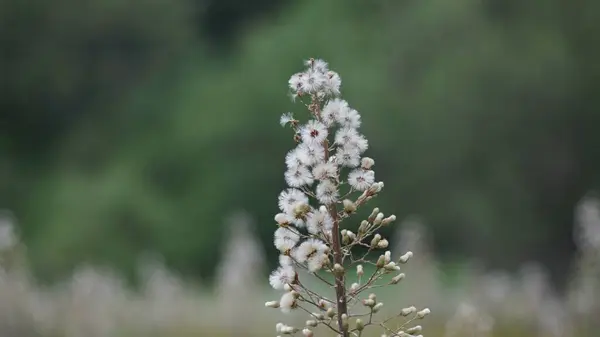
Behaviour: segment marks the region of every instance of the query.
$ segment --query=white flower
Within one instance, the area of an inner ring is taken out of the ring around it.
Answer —
[[[310,59],[305,61],[305,65],[313,70],[324,74],[328,72],[328,63],[325,61],[321,59]]]
[[[339,194],[337,186],[329,180],[323,180],[317,185],[316,190],[316,196],[320,203],[325,204],[330,204],[338,201]]]
[[[339,120],[339,116],[345,113],[345,111],[349,109],[348,103],[344,100],[338,98],[331,100],[322,108],[321,116],[323,121],[327,126],[331,126]]]
[[[338,116],[338,123],[344,127],[355,128],[359,128],[361,124],[361,117],[357,110],[351,109],[345,109],[341,111],[341,112]]]
[[[336,149],[336,162],[340,165],[353,168],[359,166],[360,162],[360,152],[357,148],[350,146],[344,146]]]
[[[327,80],[327,78],[325,74],[321,72],[313,70],[309,70],[303,74],[300,78],[300,88],[299,92],[308,93],[317,93],[322,90]]]
[[[289,169],[285,172],[284,176],[287,183],[290,187],[300,187],[306,185],[311,185],[314,181],[311,171],[305,166],[297,166]]]
[[[293,188],[289,188],[281,192],[278,199],[279,201],[278,203],[281,210],[285,213],[289,215],[294,215],[294,209],[298,206],[303,204],[308,205],[309,201],[308,197],[301,191],[297,189]]]
[[[324,234],[331,237],[331,231],[333,227],[333,220],[326,208],[323,205],[319,210],[315,210],[307,215],[306,226],[309,232],[314,235],[320,235]]]
[[[288,82],[290,89],[294,92],[302,92],[302,87],[303,77],[306,77],[305,73],[297,73],[293,75],[292,75]]]
[[[321,144],[311,143],[300,143],[296,149],[296,154],[299,160],[305,165],[312,166],[319,163],[323,162],[325,159],[325,150]]]
[[[282,266],[291,266],[293,265],[293,261],[291,257],[290,256],[281,254],[279,257],[279,264]]]
[[[327,163],[322,163],[318,164],[313,168],[312,173],[314,178],[318,180],[325,180],[331,178],[335,178],[337,175],[337,168],[335,164],[331,162],[325,162]]]
[[[356,129],[349,127],[345,127],[340,129],[336,132],[334,142],[340,146],[356,148],[360,153],[364,152],[368,147],[368,142],[365,137],[358,133]]]
[[[317,239],[309,239],[304,241],[300,246],[293,251],[293,255],[296,260],[301,263],[307,263],[309,271],[314,272],[318,271],[325,264],[329,261],[328,252],[329,254],[329,248],[326,244],[321,241]]]
[[[304,143],[316,143],[320,144],[326,139],[328,135],[328,131],[326,126],[322,123],[316,120],[311,120],[300,129],[300,135]]]
[[[348,182],[355,190],[360,191],[364,191],[368,189],[375,181],[374,171],[370,170],[356,169],[349,173],[348,178]]]
[[[300,165],[304,165],[298,154],[298,148],[294,149],[289,151],[286,155],[285,162],[288,169],[296,167]]]
[[[338,96],[342,93],[340,91],[341,83],[341,79],[338,73],[337,73],[333,71],[329,71],[326,77],[326,81],[324,87],[324,91],[328,94],[334,96]]]
[[[284,265],[286,266],[281,266],[272,272],[269,277],[269,282],[272,287],[277,290],[282,290],[286,284],[290,284],[294,281],[296,273],[293,267],[289,265]]]
[[[280,123],[283,128],[286,124],[295,120],[292,112],[288,112],[283,114],[282,115],[280,118]]]
[[[303,263],[313,256],[319,253],[329,253],[329,247],[324,243],[318,239],[311,238],[301,243],[299,247],[293,251],[293,256],[299,263]]]
[[[313,256],[309,259],[308,258],[307,265],[308,269],[310,272],[314,273],[320,270],[325,265],[329,262],[329,258],[327,254],[322,252],[319,252]]]
[[[281,297],[280,301],[280,305],[281,311],[285,313],[289,313],[295,306],[296,300],[295,296],[293,292],[287,292]]]
[[[292,249],[298,242],[300,238],[299,234],[293,231],[286,227],[279,227],[274,234],[274,245],[280,252],[285,253]]]

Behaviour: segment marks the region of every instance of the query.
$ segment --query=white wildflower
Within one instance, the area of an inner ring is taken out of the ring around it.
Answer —
[[[323,241],[316,239],[308,239],[300,244],[293,252],[294,257],[299,263],[303,263],[308,262],[310,271],[315,271],[321,268],[324,262],[325,263],[328,258],[329,248]]]
[[[305,61],[305,65],[315,71],[324,74],[328,72],[329,71],[328,64],[327,62],[321,59],[310,59]]]
[[[350,146],[344,146],[336,150],[336,161],[339,165],[352,168],[359,166],[360,162],[360,152],[357,148]]]
[[[337,167],[335,163],[329,162],[325,163],[322,163],[318,164],[313,168],[312,172],[314,179],[321,180],[326,180],[330,178],[335,178],[337,175]]]
[[[350,109],[346,101],[338,98],[329,101],[323,108],[321,114],[323,122],[328,126],[332,127],[331,126],[340,119],[340,116],[346,114],[346,111]]]
[[[310,166],[324,162],[325,158],[325,150],[321,144],[309,143],[301,143],[296,149],[296,154],[300,162],[305,165]]]
[[[354,109],[344,109],[338,116],[338,123],[344,127],[353,128],[359,128],[361,124],[361,117],[359,113]]]
[[[323,266],[327,265],[329,262],[329,256],[324,252],[319,252],[307,260],[307,264],[308,270],[313,273],[317,272],[318,271],[323,268]]]
[[[281,290],[284,288],[284,285],[293,283],[296,275],[295,271],[293,267],[289,265],[279,267],[271,273],[269,278],[269,282],[274,289]]]
[[[304,73],[297,73],[293,75],[292,75],[288,82],[290,89],[295,93],[302,93],[303,91],[302,89],[303,77],[306,76]]]
[[[304,76],[301,77],[301,88],[302,92],[309,93],[317,93],[323,89],[327,81],[326,75],[322,72],[313,70],[308,70],[310,71],[305,72]]]
[[[368,146],[368,142],[364,136],[360,134],[357,130],[351,127],[345,127],[340,129],[336,132],[334,142],[340,146],[354,148],[361,153],[367,150]]]
[[[338,201],[339,193],[338,188],[332,181],[328,180],[324,180],[319,183],[316,188],[316,196],[320,203],[325,204],[329,204],[334,203]]]
[[[281,192],[278,199],[279,208],[285,213],[289,215],[293,215],[296,207],[300,205],[308,205],[309,201],[308,197],[301,191],[292,187]]]
[[[326,80],[324,86],[324,91],[328,94],[333,96],[337,96],[340,95],[341,79],[340,75],[337,73],[333,71],[328,71],[327,73]]]
[[[291,292],[288,292],[284,293],[279,302],[282,312],[287,313],[288,313],[295,307],[296,303],[296,298],[293,292],[289,291]]]
[[[305,166],[297,166],[289,169],[285,172],[284,176],[287,184],[291,187],[301,187],[305,185],[312,185],[314,179],[310,170]]]
[[[298,233],[286,227],[280,227],[275,231],[274,236],[274,244],[277,249],[283,253],[290,251],[298,242],[300,238]]]
[[[298,148],[294,148],[294,149],[289,151],[286,155],[285,160],[286,165],[288,169],[303,165],[304,163],[301,159],[299,155],[299,151]]]
[[[306,226],[310,234],[319,235],[324,234],[331,237],[331,232],[333,225],[333,220],[331,216],[325,207],[321,207],[319,210],[315,210],[307,215]]]
[[[309,120],[306,125],[302,126],[300,130],[300,134],[302,141],[309,144],[314,143],[320,144],[326,139],[328,135],[328,131],[326,126],[322,123],[316,120]]]
[[[370,170],[356,169],[349,173],[348,178],[348,182],[355,190],[360,191],[364,191],[368,189],[375,181],[374,171]]]
[[[293,116],[293,114],[294,113],[289,112],[282,114],[282,116],[280,118],[280,123],[282,127],[295,120]]]
[[[279,255],[279,264],[282,266],[293,266],[293,260],[290,256],[281,254],[283,255]]]

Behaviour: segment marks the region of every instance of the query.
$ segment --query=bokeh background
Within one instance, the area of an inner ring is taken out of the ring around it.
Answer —
[[[405,292],[433,310],[430,335],[448,334],[448,320],[490,312],[476,333],[497,335],[584,336],[594,323],[583,318],[600,312],[581,313],[567,305],[582,261],[597,273],[598,255],[586,254],[577,227],[598,234],[600,218],[594,218],[594,191],[600,185],[600,66],[600,3],[592,0],[402,0],[303,0],[86,0],[23,1],[0,0],[0,205],[5,223],[10,223],[21,243],[4,258],[0,327],[2,336],[153,336],[276,335],[272,324],[285,317],[262,306],[269,296],[248,289],[255,287],[269,294],[267,276],[278,260],[271,243],[277,195],[284,186],[284,155],[294,144],[290,132],[277,124],[281,112],[303,110],[287,97],[287,80],[310,57],[324,58],[342,76],[342,96],[363,115],[363,131],[372,145],[367,154],[376,160],[377,178],[387,184],[376,206],[399,217],[398,230],[422,239],[423,268],[416,262],[406,273],[428,271]],[[596,309],[600,275],[586,278],[586,297]],[[223,261],[238,261],[237,273],[230,274]],[[130,305],[134,318],[113,313]],[[525,293],[538,299],[515,304],[507,298],[526,299]],[[588,209],[587,216],[576,217],[578,207]],[[497,294],[492,305],[482,299]],[[390,237],[402,237],[390,229]]]

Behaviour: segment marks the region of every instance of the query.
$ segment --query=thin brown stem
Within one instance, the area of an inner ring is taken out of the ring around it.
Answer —
[[[342,315],[348,315],[345,283],[345,277],[343,273],[339,273],[335,275],[335,286],[337,309],[337,319],[339,332],[342,337],[349,337],[350,335],[348,329],[344,327]],[[334,264],[338,264],[343,265],[343,254],[340,239],[339,225],[340,219],[339,217],[336,202],[326,205],[329,213],[333,220],[332,237],[332,245]],[[310,103],[309,108],[316,118],[320,121],[320,106],[319,99],[313,94],[311,105]],[[325,161],[328,161],[330,156],[329,151],[329,142],[327,139],[322,143],[325,153]]]

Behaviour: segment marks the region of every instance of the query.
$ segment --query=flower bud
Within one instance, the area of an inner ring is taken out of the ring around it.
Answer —
[[[396,220],[396,216],[394,215],[390,215],[390,216],[383,219],[382,222],[382,226],[386,226],[390,224],[392,222]]]
[[[385,264],[385,259],[384,255],[381,255],[378,259],[376,263],[376,267],[379,268],[383,268]]]
[[[347,234],[348,231],[345,229],[343,229],[340,234],[341,234],[342,240],[342,244],[346,245],[350,243],[351,242],[350,238]]]
[[[314,335],[312,331],[306,328],[302,330],[303,335],[307,337],[313,337]]]
[[[268,301],[270,302],[266,302],[265,305],[266,307],[275,308],[279,308],[280,304],[279,306],[279,301]]]
[[[373,159],[368,157],[363,157],[361,160],[361,168],[367,170],[371,169],[373,167],[375,163]]]
[[[361,265],[357,265],[357,272],[356,272],[358,276],[360,276],[364,275],[364,273],[363,266]]]
[[[390,282],[391,285],[393,285],[398,283],[403,279],[405,278],[405,274],[403,273],[401,273],[392,278],[392,280]]]
[[[371,243],[371,247],[375,248],[378,244],[381,239],[382,238],[380,234],[375,234],[375,235],[372,240]]]
[[[348,199],[344,199],[343,202],[344,212],[348,213],[346,214],[351,214],[355,212],[357,208],[354,202]]]
[[[422,327],[419,325],[416,326],[411,328],[410,328],[406,330],[407,333],[412,334],[417,333],[422,331]]]
[[[326,313],[327,317],[332,318],[336,315],[336,313],[334,309],[333,308],[329,308]]]
[[[371,214],[368,219],[368,222],[373,222],[375,218],[379,212],[379,208],[374,208]]]
[[[375,301],[371,299],[366,299],[362,301],[362,302],[364,306],[372,308],[375,304]]]
[[[311,210],[310,206],[307,204],[300,204],[296,206],[293,211],[294,213],[294,217],[297,219],[303,219]]]
[[[370,294],[369,294],[368,298],[374,301],[376,301],[376,294],[372,293]]]
[[[373,312],[376,313],[383,307],[383,303],[381,302],[380,302],[376,304],[372,309]]]
[[[353,283],[350,288],[350,292],[352,292],[352,293],[356,291],[360,286],[358,283]]]
[[[345,271],[343,267],[343,266],[339,265],[341,264],[336,263],[333,268],[334,273],[338,276],[339,276],[343,275]]]
[[[377,247],[381,249],[384,249],[388,247],[389,243],[386,239],[382,239],[382,240],[378,242]]]
[[[409,251],[403,255],[399,258],[399,263],[400,263],[404,264],[408,262],[408,261],[413,255],[414,254],[410,251]]]
[[[286,214],[282,213],[278,213],[274,218],[277,223],[281,226],[287,226],[289,223],[289,218]]]
[[[404,307],[401,311],[401,315],[403,316],[407,316],[415,312],[416,312],[416,308],[413,306],[405,308]]]
[[[364,235],[367,231],[369,226],[369,222],[365,220],[363,220],[360,225],[358,229],[358,232],[360,236]]]
[[[373,222],[373,224],[377,226],[378,225],[380,225],[384,217],[384,214],[382,213],[378,213],[376,217]]]
[[[324,320],[325,318],[325,316],[321,313],[312,313],[312,316],[316,318],[318,320]]]
[[[385,262],[386,264],[390,262],[391,260],[391,250],[390,252],[389,250],[384,253],[385,258]]]
[[[319,298],[318,305],[321,309],[326,310],[329,306],[328,302],[324,301],[326,300],[320,299]]]
[[[382,190],[384,186],[383,182],[377,182],[373,184],[372,184],[368,190],[366,191],[371,194],[378,193]]]
[[[417,318],[421,319],[428,315],[431,312],[430,309],[426,308],[418,312],[417,313]]]
[[[396,271],[400,270],[400,267],[395,264],[395,262],[391,262],[387,264],[383,266],[383,268],[388,271]]]
[[[318,325],[318,322],[314,320],[307,320],[305,324],[306,326],[315,327]]]
[[[361,319],[357,319],[356,322],[356,330],[358,331],[362,331],[364,328],[364,324],[362,320]]]
[[[346,314],[342,314],[341,316],[342,324],[342,328],[346,330],[347,330],[349,326],[348,319],[348,315]]]

